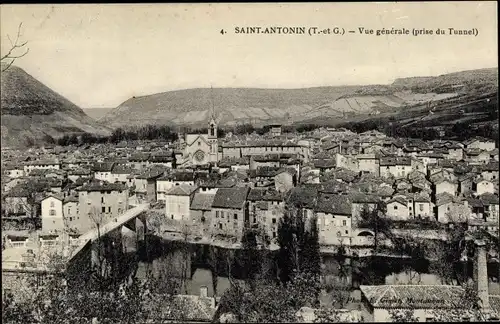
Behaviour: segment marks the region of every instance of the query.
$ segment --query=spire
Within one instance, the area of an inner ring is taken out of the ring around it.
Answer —
[[[213,119],[215,122],[215,113],[214,100],[213,91],[213,87],[211,84],[211,104],[212,104],[210,116],[212,120]]]

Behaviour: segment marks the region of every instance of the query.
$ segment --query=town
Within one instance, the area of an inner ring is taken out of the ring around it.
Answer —
[[[377,131],[357,133],[341,128],[320,128],[300,133],[284,133],[282,125],[270,125],[264,135],[227,133],[220,138],[217,120],[214,112],[207,124],[206,133],[180,134],[175,141],[121,141],[116,144],[49,145],[20,152],[12,149],[2,149],[2,273],[4,294],[18,294],[23,291],[17,286],[20,273],[40,276],[51,272],[50,264],[58,254],[65,267],[67,284],[72,287],[97,287],[96,279],[83,270],[107,264],[105,276],[116,280],[135,269],[135,276],[145,282],[150,272],[161,277],[159,267],[169,266],[169,274],[183,282],[180,296],[189,296],[190,302],[204,305],[204,320],[211,321],[224,301],[224,294],[230,293],[233,280],[247,281],[252,275],[212,268],[201,255],[208,246],[223,251],[247,251],[249,233],[254,233],[256,248],[279,252],[286,215],[314,221],[322,260],[321,272],[321,307],[335,309],[342,321],[391,321],[391,305],[398,299],[398,309],[415,310],[417,318],[439,317],[439,312],[459,311],[461,318],[498,318],[498,263],[499,211],[498,184],[499,174],[498,147],[493,139],[475,138],[461,142],[441,139],[430,141],[406,138],[391,138]],[[356,274],[354,263],[373,258],[398,259],[406,266],[389,269],[382,275],[397,274],[391,283],[378,284]],[[466,290],[460,284],[476,277],[475,292],[481,303],[482,317],[472,312],[463,312],[462,295]],[[170,255],[167,262],[164,255],[144,258],[145,248],[157,241],[168,242],[166,250],[173,251],[179,246],[189,246],[189,258]],[[465,260],[475,267],[462,278],[446,274],[449,269],[417,269],[425,258],[448,268]],[[456,254],[441,255],[440,250],[449,248],[458,241],[466,242]],[[171,262],[188,263],[187,270],[173,270]],[[433,285],[414,285],[425,283],[425,275],[439,277]],[[279,277],[284,270],[272,267],[271,273]],[[111,252],[96,242],[108,242]],[[227,315],[236,311],[225,306]],[[467,255],[469,245],[476,254]],[[448,298],[457,299],[458,303],[448,303]],[[211,285],[217,275],[218,287]],[[335,267],[347,269],[344,275]],[[344,297],[333,291],[344,290]],[[340,255],[349,266],[339,262]]]
[[[2,322],[10,324],[255,323],[482,322],[500,322],[500,235],[497,10],[496,2],[365,3],[361,4],[317,3],[251,4],[222,3],[156,4],[9,4],[0,6],[0,169],[2,257]]]

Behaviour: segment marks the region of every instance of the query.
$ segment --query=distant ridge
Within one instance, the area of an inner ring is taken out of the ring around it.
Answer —
[[[110,129],[97,123],[83,112],[79,107],[37,80],[20,68],[12,66],[0,74],[1,84],[1,131],[2,147],[9,146],[25,146],[29,144],[43,143],[49,137],[56,138],[69,133],[81,133],[86,132],[98,135],[106,135],[110,134]]]
[[[411,106],[444,100],[468,93],[495,92],[498,88],[498,68],[491,68],[451,73],[434,77],[399,78],[389,85],[317,87],[300,89],[215,88],[213,89],[215,110],[222,125],[231,126],[244,123],[249,123],[259,126],[272,123],[293,124],[317,118],[345,120],[358,116],[369,116],[381,113],[391,113],[403,110]],[[171,91],[148,95],[132,97],[124,102],[100,119],[100,123],[114,128],[150,124],[180,125],[194,127],[205,127],[212,104],[210,87]]]

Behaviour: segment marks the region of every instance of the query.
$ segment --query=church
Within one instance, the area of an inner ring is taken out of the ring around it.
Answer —
[[[198,165],[205,165],[211,163],[216,163],[219,159],[218,144],[217,123],[213,113],[212,114],[209,121],[207,134],[186,134],[185,139],[184,158],[185,164]]]

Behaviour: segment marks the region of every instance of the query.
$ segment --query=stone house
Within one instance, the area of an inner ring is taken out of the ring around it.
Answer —
[[[220,188],[215,195],[212,205],[212,223],[213,231],[218,234],[232,236],[239,240],[241,239],[244,226],[250,224],[249,205],[247,201],[247,198],[250,188],[245,186],[246,187],[228,188]]]
[[[410,216],[410,208],[408,199],[402,196],[396,196],[387,202],[387,217],[393,220],[402,221],[406,221],[413,217]]]
[[[350,197],[347,195],[341,195],[324,193],[320,193],[317,200],[314,210],[317,220],[320,244],[330,245],[335,244],[349,244],[349,238],[351,237],[352,225],[352,210]]]
[[[77,189],[79,202],[79,218],[75,224],[76,230],[80,233],[84,233],[95,227],[97,223],[104,224],[124,213],[128,208],[128,202],[129,194],[126,186],[118,183],[113,184],[101,181],[88,183]]]
[[[41,202],[41,208],[42,230],[43,232],[48,233],[62,232],[66,227],[64,220],[64,214],[63,205],[64,197],[55,194],[51,194],[45,198]]]
[[[477,195],[481,195],[485,193],[491,193],[491,194],[495,193],[495,187],[493,182],[485,179],[483,178],[478,178],[473,181],[473,190]]]
[[[184,183],[183,185],[175,186],[169,189],[165,194],[165,212],[166,218],[173,220],[180,221],[186,224],[191,224],[192,222],[190,211],[191,203],[198,188],[197,186],[186,185]]]

